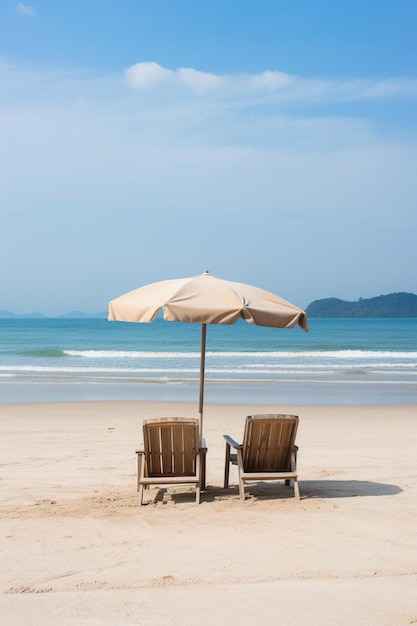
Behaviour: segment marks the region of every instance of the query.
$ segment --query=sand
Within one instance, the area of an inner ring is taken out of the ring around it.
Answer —
[[[302,625],[388,625],[417,623],[416,531],[417,527],[417,406],[360,407],[206,406],[204,429],[208,447],[206,491],[197,507],[192,489],[149,490],[146,497],[149,504],[140,507],[137,499],[135,450],[141,442],[141,423],[143,418],[174,415],[195,416],[194,404],[123,402],[60,403],[0,405],[1,491],[0,625],[126,625],[227,624],[231,619],[241,624]],[[269,412],[297,413],[300,418],[298,441],[301,502],[281,483],[249,486],[244,504],[238,497],[235,468],[231,469],[232,487],[222,490],[224,451],[223,432],[241,439],[246,414]]]

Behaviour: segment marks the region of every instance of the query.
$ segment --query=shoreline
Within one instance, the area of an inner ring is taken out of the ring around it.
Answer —
[[[417,431],[415,406],[332,406],[312,405],[206,404],[203,429],[207,442],[207,487],[197,507],[193,490],[179,487],[167,490],[150,489],[146,496],[147,506],[139,507],[136,489],[136,449],[140,446],[142,419],[163,416],[197,416],[196,402],[73,401],[63,402],[0,404],[0,443],[2,466],[0,485],[0,528],[3,540],[0,580],[0,625],[30,623],[34,626],[84,624],[137,625],[194,625],[197,621],[204,625],[222,623],[233,605],[234,617],[247,626],[260,620],[268,626],[279,622],[305,626],[315,622],[331,626],[411,624],[417,617],[417,605],[414,592],[417,576],[414,556],[416,548],[415,524]],[[224,461],[224,432],[240,440],[246,414],[276,412],[299,414],[300,422],[298,434],[300,501],[281,482],[250,485],[245,503],[239,500],[236,472],[232,468],[230,488],[222,488]]]
[[[205,404],[220,404],[253,403],[261,405],[276,404],[284,404],[309,405],[313,404],[347,406],[417,404],[417,384],[413,381],[332,381],[269,381],[263,383],[251,381],[240,382],[230,381],[215,382],[205,381]],[[198,380],[189,383],[166,381],[152,383],[111,381],[98,383],[84,381],[72,382],[42,381],[24,382],[0,378],[0,390],[2,402],[23,402],[96,401],[138,401],[153,402],[161,400],[168,402],[198,402],[199,392]]]

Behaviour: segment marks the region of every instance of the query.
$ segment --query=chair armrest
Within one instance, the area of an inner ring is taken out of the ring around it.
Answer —
[[[238,443],[229,436],[227,435],[223,435],[224,438],[228,444],[232,447],[237,450],[239,449],[243,449],[243,444],[240,444]]]
[[[136,450],[136,454],[143,455],[145,454],[144,450],[138,450],[140,449]]]

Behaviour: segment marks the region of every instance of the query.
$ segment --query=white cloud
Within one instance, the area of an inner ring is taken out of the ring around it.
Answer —
[[[222,77],[214,74],[195,70],[191,68],[181,68],[176,71],[179,81],[195,90],[195,91],[202,92],[213,89],[218,89],[225,83]]]
[[[16,8],[17,8],[18,13],[25,16],[29,16],[31,17],[35,15],[35,12],[32,6],[21,3],[19,3]]]
[[[222,77],[216,75],[212,73],[198,71],[192,68],[180,68],[176,70],[167,69],[155,62],[141,62],[129,67],[125,71],[125,76],[128,83],[132,88],[139,89],[148,89],[170,83],[174,85],[182,84],[197,92],[203,92],[221,87],[223,82]]]
[[[404,78],[379,80],[375,79],[359,79],[355,80],[308,78],[288,74],[284,72],[267,70],[259,74],[248,75],[242,74],[220,75],[184,67],[173,70],[164,67],[155,62],[141,62],[131,66],[125,70],[125,78],[132,89],[150,89],[163,86],[173,88],[184,87],[197,94],[204,94],[209,91],[215,93],[218,99],[224,98],[238,101],[246,106],[251,98],[259,103],[259,98],[272,102],[344,102],[397,97],[417,97],[417,80]]]
[[[378,98],[393,97],[397,95],[402,96],[417,96],[417,80],[397,79],[385,80],[374,82],[369,82],[362,91],[362,98]]]
[[[139,89],[155,87],[161,84],[172,81],[175,75],[173,71],[169,70],[154,62],[141,62],[129,67],[125,71],[125,76],[128,83],[132,88],[137,88]]]
[[[286,73],[278,71],[271,71],[267,70],[261,74],[251,77],[251,81],[254,86],[258,88],[265,88],[273,90],[280,89],[286,87],[293,82],[295,78]]]

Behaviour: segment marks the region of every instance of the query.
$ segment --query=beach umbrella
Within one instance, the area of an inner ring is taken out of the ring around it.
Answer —
[[[308,331],[307,315],[303,310],[274,294],[254,286],[222,279],[213,276],[207,271],[198,276],[160,281],[143,286],[118,297],[109,303],[108,316],[109,321],[138,322],[152,322],[162,309],[164,320],[197,323],[202,325],[201,342],[199,410],[201,432],[203,419],[206,330],[206,324],[233,324],[242,317],[246,322],[262,326],[281,328],[292,328],[298,324],[303,330]]]

